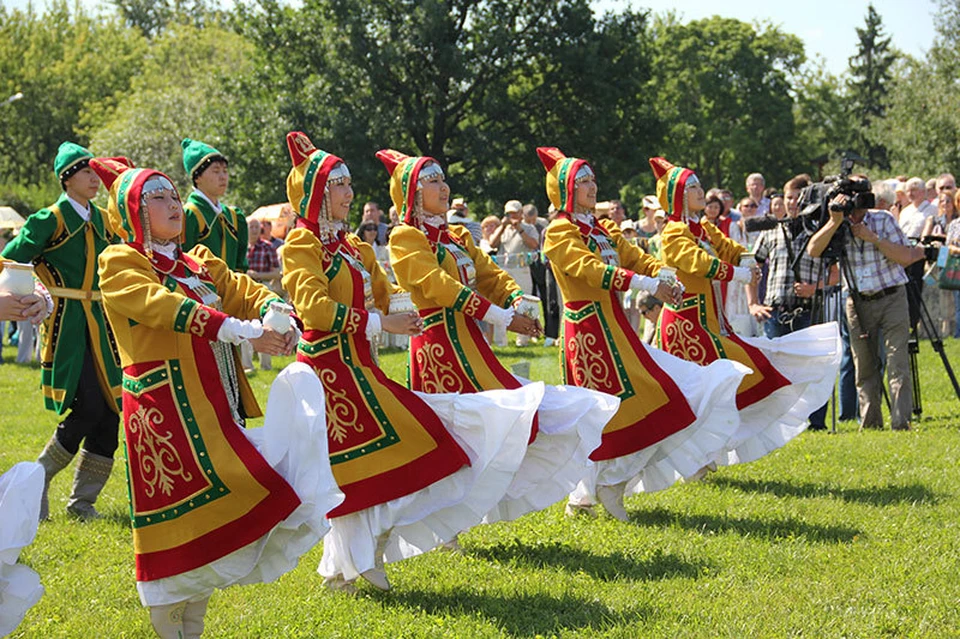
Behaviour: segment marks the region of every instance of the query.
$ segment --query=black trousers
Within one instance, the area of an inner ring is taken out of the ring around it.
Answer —
[[[908,305],[910,327],[911,331],[916,331],[920,319],[920,300],[922,296],[924,283],[923,280],[926,262],[922,260],[920,260],[904,268],[909,280],[907,297]],[[909,289],[911,288],[916,292],[915,296]]]
[[[544,314],[544,335],[555,340],[559,338],[561,307],[562,309],[562,302],[558,287],[552,270],[548,264],[542,264],[544,277],[544,283],[541,297]]]
[[[85,450],[91,453],[112,458],[118,446],[118,435],[119,415],[111,409],[104,396],[99,383],[92,353],[89,344],[85,350],[81,373],[70,412],[59,424],[56,433],[57,441],[69,452],[76,455],[82,442]]]

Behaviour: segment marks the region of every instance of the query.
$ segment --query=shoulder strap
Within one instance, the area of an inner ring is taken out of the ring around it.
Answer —
[[[46,250],[54,250],[58,248],[73,236],[69,234],[64,221],[63,215],[57,202],[47,208],[55,215],[57,226],[47,247]]]
[[[199,242],[205,239],[210,233],[210,229],[207,224],[204,214],[197,205],[193,202],[188,201],[184,206],[184,208],[190,210],[193,214],[197,222],[198,228],[198,234],[197,241]]]

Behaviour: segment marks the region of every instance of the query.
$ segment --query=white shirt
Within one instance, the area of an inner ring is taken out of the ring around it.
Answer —
[[[909,205],[902,210],[899,217],[899,224],[901,229],[908,238],[914,239],[919,238],[922,232],[926,219],[930,217],[936,213],[936,208],[927,201],[923,201],[918,207],[912,204]]]
[[[85,207],[75,200],[68,196],[66,196],[68,200],[74,209],[77,213],[85,222],[89,222],[91,214],[89,203]]]

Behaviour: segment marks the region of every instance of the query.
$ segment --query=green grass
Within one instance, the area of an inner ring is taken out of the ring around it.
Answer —
[[[837,434],[806,433],[788,446],[754,463],[720,470],[704,481],[626,500],[631,521],[565,519],[560,504],[512,523],[477,528],[462,536],[463,555],[433,552],[387,568],[395,590],[384,594],[362,584],[358,597],[326,592],[316,571],[320,547],[304,556],[298,568],[274,584],[234,588],[214,594],[207,619],[207,635],[213,637],[757,637],[960,637],[960,580],[957,576],[960,536],[958,403],[937,356],[923,342],[920,360],[925,415],[912,433],[857,432],[855,423],[840,423]],[[22,553],[22,561],[39,572],[47,592],[13,637],[150,637],[153,632],[136,596],[124,474],[118,465],[97,507],[110,517],[85,525],[67,518],[62,509],[71,480],[68,472],[58,475],[51,490],[53,521],[41,525],[36,541]],[[54,429],[55,417],[41,409],[37,367],[0,365],[0,471],[23,459],[34,459]],[[506,361],[531,360],[532,377],[558,381],[558,351],[536,346],[499,350]],[[405,353],[383,353],[383,366],[394,379],[405,378]],[[260,372],[252,379],[259,398],[264,398],[275,373]],[[948,356],[960,367],[960,342],[947,340]]]

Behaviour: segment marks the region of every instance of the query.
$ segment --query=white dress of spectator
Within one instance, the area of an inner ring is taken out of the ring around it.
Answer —
[[[906,183],[906,193],[911,203],[901,210],[898,221],[901,229],[908,238],[913,239],[919,238],[927,219],[936,213],[936,206],[926,200],[926,185],[920,177],[912,177]]]

